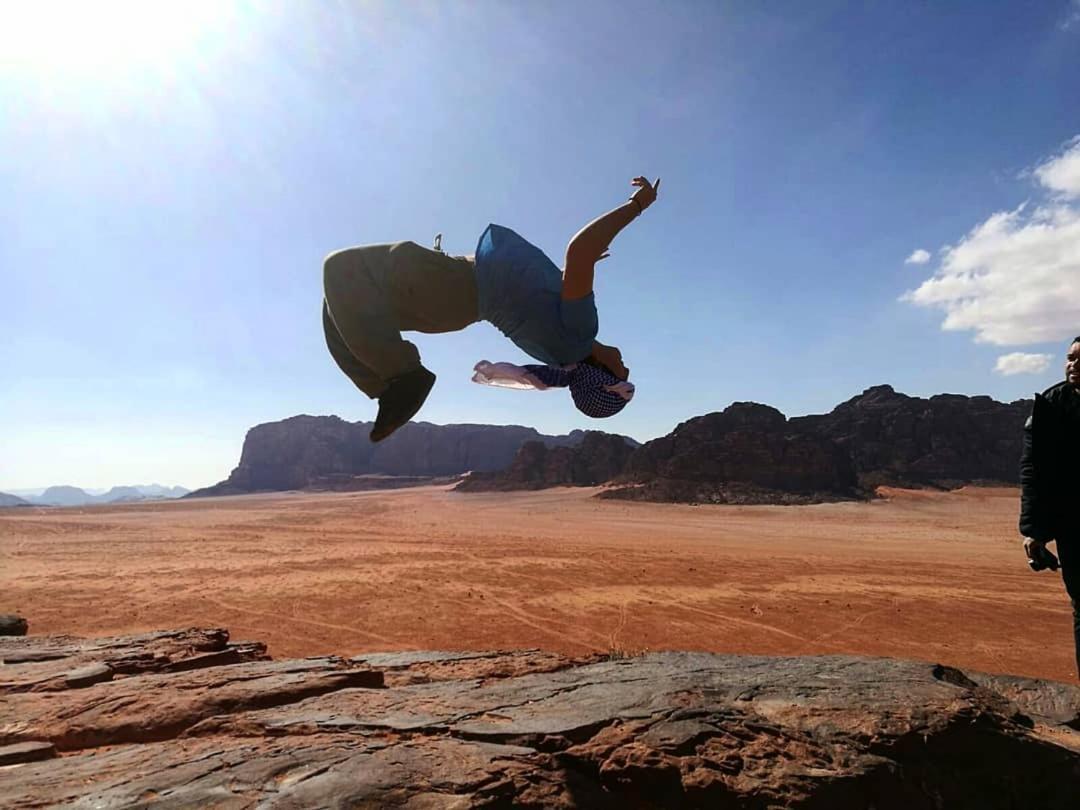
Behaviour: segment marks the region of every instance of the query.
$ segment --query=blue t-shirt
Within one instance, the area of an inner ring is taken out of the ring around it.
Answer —
[[[599,326],[593,292],[580,299],[562,300],[562,274],[556,265],[539,249],[508,228],[491,224],[480,237],[475,256],[480,318],[489,321],[526,353],[545,364],[562,365],[578,362],[591,354]]]

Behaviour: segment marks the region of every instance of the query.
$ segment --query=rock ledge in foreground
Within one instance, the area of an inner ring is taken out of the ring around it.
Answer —
[[[230,644],[224,630],[197,629],[93,640],[50,637],[0,638],[0,746],[63,756],[4,768],[5,808],[73,804],[121,808],[157,800],[169,806],[289,807],[330,806],[483,807],[691,807],[802,808],[1073,807],[1080,774],[1080,689],[1066,684],[969,672],[927,663],[853,657],[772,658],[671,652],[620,659],[569,659],[545,652],[407,652],[271,661],[259,644]],[[108,666],[113,679],[72,688],[66,673]]]

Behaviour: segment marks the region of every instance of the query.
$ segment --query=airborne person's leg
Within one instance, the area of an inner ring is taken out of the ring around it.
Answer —
[[[390,380],[421,368],[419,353],[415,345],[402,338],[390,286],[391,263],[390,254],[391,244],[380,244],[340,251],[329,256],[324,265],[324,283],[325,301],[332,321],[342,341],[356,361],[382,383],[382,387],[370,383],[364,390],[369,396],[380,397]]]
[[[328,347],[342,371],[364,392],[380,401],[379,411],[371,436],[372,441],[381,441],[411,419],[423,405],[435,381],[435,375],[423,367],[415,345],[401,337],[402,328],[433,333],[461,330],[477,320],[478,305],[475,274],[471,261],[423,248],[410,241],[344,250],[329,256],[324,267],[325,308],[324,323]]]

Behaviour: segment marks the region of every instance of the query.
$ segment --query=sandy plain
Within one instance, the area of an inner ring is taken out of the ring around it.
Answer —
[[[26,616],[33,634],[105,635],[190,626],[228,627],[234,640],[266,640],[274,657],[407,649],[502,649],[535,647],[573,654],[671,649],[760,654],[864,654],[931,660],[963,668],[1074,680],[1070,609],[1058,574],[1028,572],[1016,530],[1018,492],[1014,489],[968,488],[954,492],[887,491],[875,502],[792,507],[685,506],[598,501],[594,489],[559,489],[528,493],[459,494],[440,486],[357,493],[293,493],[66,509],[0,509],[0,611]]]

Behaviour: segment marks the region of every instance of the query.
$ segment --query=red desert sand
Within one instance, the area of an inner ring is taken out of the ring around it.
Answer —
[[[385,650],[539,648],[571,654],[675,649],[754,654],[861,654],[927,660],[965,668],[1066,680],[1074,679],[1070,613],[1059,575],[1028,571],[1017,534],[1018,491],[1010,488],[968,488],[950,493],[885,489],[878,501],[794,507],[691,506],[600,501],[594,489],[559,489],[528,493],[458,494],[443,487],[356,493],[290,493],[68,509],[21,508],[0,510],[0,611],[27,616],[32,634],[106,635],[191,626],[229,627],[233,640],[264,639],[276,658]]]

